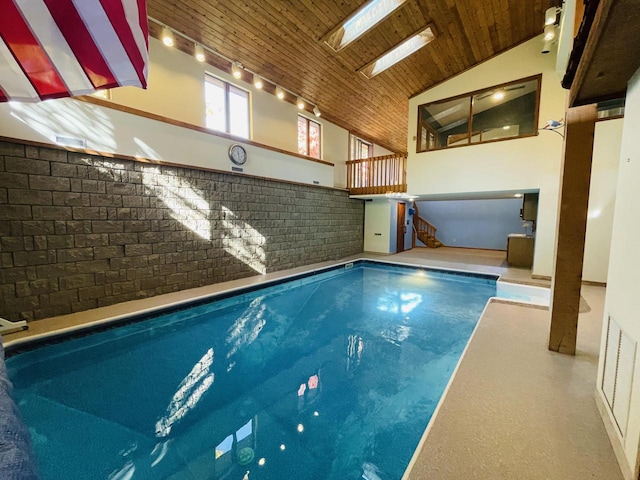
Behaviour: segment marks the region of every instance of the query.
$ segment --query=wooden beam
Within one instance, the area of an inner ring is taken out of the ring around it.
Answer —
[[[549,341],[549,350],[572,355],[575,354],[583,263],[594,134],[597,115],[596,104],[572,108],[567,111],[558,217],[556,232],[555,262],[551,297],[551,323]]]

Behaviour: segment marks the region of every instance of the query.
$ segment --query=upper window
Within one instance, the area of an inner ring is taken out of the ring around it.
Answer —
[[[353,135],[350,135],[350,160],[365,159],[369,158],[373,156],[373,145]]]
[[[326,36],[325,41],[331,48],[337,52],[358,38],[383,20],[399,7],[407,1],[405,0],[371,0],[349,17]]]
[[[210,75],[206,75],[205,88],[206,116],[206,127],[218,131],[244,138],[249,138],[249,93],[231,84]]]
[[[299,154],[319,159],[321,158],[321,124],[301,115],[298,115],[298,152]]]
[[[418,119],[417,152],[421,152],[506,139],[536,135],[538,122],[541,75],[528,78],[459,96],[418,106]]]

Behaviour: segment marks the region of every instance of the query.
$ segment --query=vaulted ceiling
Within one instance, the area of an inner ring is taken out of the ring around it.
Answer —
[[[396,152],[406,152],[408,114],[409,98],[465,70],[542,32],[545,11],[555,0],[410,0],[370,31],[337,53],[324,43],[323,38],[347,17],[363,5],[367,0],[232,0],[222,1],[200,0],[148,0],[148,12],[150,16],[234,60],[248,69],[318,105],[324,118]],[[435,40],[398,64],[368,80],[356,71],[428,24],[433,24],[436,35]],[[224,70],[230,70],[228,61],[209,55],[206,61]],[[193,44],[179,39],[178,47],[192,54]],[[151,35],[158,36],[160,28],[150,23]]]

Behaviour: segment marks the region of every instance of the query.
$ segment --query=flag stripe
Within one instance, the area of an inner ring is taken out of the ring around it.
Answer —
[[[99,0],[74,0],[74,4],[85,24],[91,25],[91,34],[103,57],[116,78],[119,85],[139,85],[138,76],[129,59],[106,14],[101,5]]]
[[[123,4],[128,22],[131,26],[131,29],[141,56],[144,60],[144,65],[142,70],[145,81],[145,87],[148,74],[148,25],[146,5],[146,0],[138,0],[135,2],[124,1]]]
[[[143,70],[145,62],[141,55],[135,38],[127,21],[124,7],[120,1],[106,0],[99,0],[109,20],[138,76],[140,83],[144,83]]]
[[[102,56],[85,24],[75,8],[71,0],[44,0],[51,14],[79,63],[95,88],[110,88],[118,86],[117,81]]]
[[[0,79],[2,79],[2,83],[0,86],[6,94],[7,100],[20,100],[39,99],[38,94],[31,83],[25,75],[20,66],[4,41],[0,41]]]
[[[3,11],[0,17],[0,29],[4,40],[37,92],[40,99],[56,98],[69,95],[67,88],[55,69],[48,56],[32,33],[13,1],[4,1]]]
[[[0,103],[12,100],[23,101],[39,101],[45,99],[92,93],[98,88],[110,88],[127,85],[146,88],[148,67],[148,28],[145,0],[0,0]]]
[[[58,74],[66,85],[67,90],[79,93],[90,93],[95,89],[78,63],[73,52],[64,38],[45,4],[42,0],[17,0],[17,5],[30,27],[33,34],[47,54]]]

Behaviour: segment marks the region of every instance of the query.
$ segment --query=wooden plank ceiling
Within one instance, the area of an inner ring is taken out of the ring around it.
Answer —
[[[370,31],[336,54],[321,39],[367,1],[363,0],[232,0],[222,1],[200,0],[148,0],[148,12],[150,16],[236,61],[251,70],[318,105],[324,118],[396,152],[406,152],[408,114],[408,99],[413,96],[493,56],[541,33],[543,29],[544,12],[554,0],[410,0]],[[427,24],[434,24],[437,39],[406,59],[369,80],[356,71]],[[229,63],[210,54],[206,61],[224,70],[230,70]],[[192,54],[194,45],[179,39],[178,47]],[[160,29],[157,25],[150,24],[151,34],[157,37]],[[247,74],[243,79],[252,81]]]

